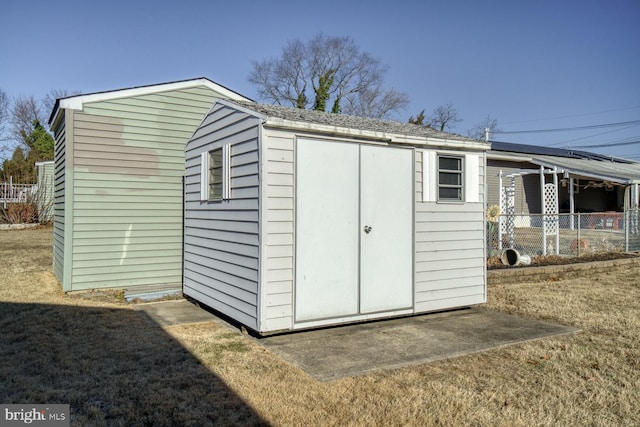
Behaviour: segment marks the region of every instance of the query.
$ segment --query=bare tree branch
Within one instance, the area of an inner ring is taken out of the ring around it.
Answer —
[[[307,82],[305,58],[306,54],[306,48],[301,42],[296,40],[287,44],[283,49],[282,60],[271,59],[253,63],[253,69],[249,76],[249,81],[258,88],[258,94],[260,98],[273,102],[279,105],[288,104],[294,107],[306,108],[307,104],[306,89]]]
[[[349,37],[330,37],[320,33],[306,43],[297,40],[290,42],[284,47],[280,58],[254,62],[249,81],[257,87],[259,97],[280,105],[289,105],[300,108],[312,108],[323,111],[330,107],[331,111],[375,117],[386,117],[392,113],[404,108],[408,105],[408,94],[392,90],[383,89],[384,76],[387,70],[378,59],[365,52],[361,52],[353,39]]]
[[[34,143],[39,144],[47,139],[45,126],[48,118],[55,104],[55,100],[80,93],[76,91],[70,91],[62,89],[52,90],[39,102],[32,96],[22,96],[14,100],[11,104],[5,92],[0,89],[0,158],[8,159],[10,153],[18,148],[31,160],[43,160],[33,156]]]
[[[353,94],[346,98],[345,113],[358,116],[385,119],[391,118],[391,113],[404,109],[408,106],[408,100],[406,94],[398,92],[393,89],[386,90],[380,87],[374,87]]]
[[[455,127],[455,124],[463,121],[458,116],[457,111],[451,102],[447,104],[439,106],[434,109],[431,116],[428,120],[432,128],[442,131],[448,131]]]
[[[34,121],[36,120],[41,123],[43,123],[43,113],[41,105],[37,102],[33,96],[23,97],[15,99],[11,113],[11,137],[17,142],[26,146],[25,143],[26,138],[34,129]]]
[[[9,101],[8,97],[4,91],[0,88],[0,159],[5,158],[11,149],[9,142],[9,137],[6,132],[7,132],[7,126],[9,122]]]
[[[9,100],[5,92],[0,88],[0,134],[3,132],[8,121],[9,115],[8,117],[9,111]]]
[[[467,131],[467,135],[472,138],[479,140],[485,140],[485,134],[487,128],[489,132],[489,134],[501,131],[501,130],[498,126],[498,122],[496,118],[492,118],[489,114],[483,120],[475,125]]]
[[[42,111],[45,116],[44,118],[47,119],[50,114],[51,114],[55,104],[58,99],[64,98],[69,96],[78,95],[81,91],[74,90],[70,91],[65,89],[54,89],[49,91],[41,101]]]

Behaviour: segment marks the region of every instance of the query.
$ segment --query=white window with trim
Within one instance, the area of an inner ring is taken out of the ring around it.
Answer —
[[[481,183],[485,166],[484,157],[476,153],[458,153],[438,152],[434,150],[423,150],[422,155],[422,202],[463,202],[477,203],[483,200]]]
[[[464,167],[463,156],[444,155],[438,155],[437,161],[438,169],[438,201],[464,201]]]
[[[230,148],[228,144],[221,147],[201,153],[201,201],[220,201],[230,199]]]

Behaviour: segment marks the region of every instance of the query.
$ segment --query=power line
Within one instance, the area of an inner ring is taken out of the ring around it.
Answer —
[[[636,109],[640,108],[640,105],[637,106],[600,111],[599,112],[587,113],[573,115],[569,115],[553,117],[549,118],[533,119],[517,121],[507,122],[502,125],[507,125],[514,124],[535,122],[544,121],[556,120],[569,118],[589,116],[607,113],[614,112]]]
[[[624,126],[635,125],[640,124],[640,120],[635,120],[624,122],[612,123],[593,125],[577,127],[563,128],[547,129],[529,130],[513,131],[497,131],[491,132],[494,134],[521,134],[544,133],[574,131],[595,129],[611,127],[620,126]]]
[[[571,146],[571,148],[598,148],[609,147],[622,146],[638,144],[640,143],[640,139],[625,142],[613,143],[595,144],[593,145],[581,145]]]
[[[610,130],[582,137],[575,138],[554,143],[548,144],[550,146],[557,146],[571,142],[585,139],[594,138],[594,137],[603,135],[622,131],[636,126],[638,125],[630,125],[632,126],[628,126],[618,129]]]

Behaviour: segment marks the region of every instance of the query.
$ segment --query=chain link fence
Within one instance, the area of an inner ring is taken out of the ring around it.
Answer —
[[[516,215],[499,215],[496,221],[487,221],[487,253],[489,257],[499,256],[506,249],[515,249],[520,254],[525,254],[531,257],[543,255],[577,256],[602,252],[624,251],[629,252],[640,251],[640,218],[638,207],[623,212],[585,213],[548,215],[542,214]]]

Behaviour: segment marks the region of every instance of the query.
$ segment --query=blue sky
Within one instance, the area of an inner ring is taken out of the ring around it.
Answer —
[[[410,94],[410,107],[395,118],[403,121],[425,109],[427,114],[437,106],[451,102],[463,120],[453,131],[462,134],[488,115],[497,118],[502,130],[536,130],[579,127],[640,120],[640,0],[491,1],[332,1],[189,1],[81,1],[3,0],[0,4],[0,87],[11,97],[30,95],[41,98],[54,88],[93,92],[204,76],[254,99],[257,91],[247,81],[252,61],[278,56],[288,39],[307,40],[320,31],[332,36],[351,36],[362,49],[371,53],[389,66],[386,85]],[[498,140],[562,147],[570,146],[600,153],[640,159],[640,124],[590,129],[576,132],[506,134],[494,137]],[[583,148],[594,144],[608,147]],[[639,141],[628,145],[609,145]]]

